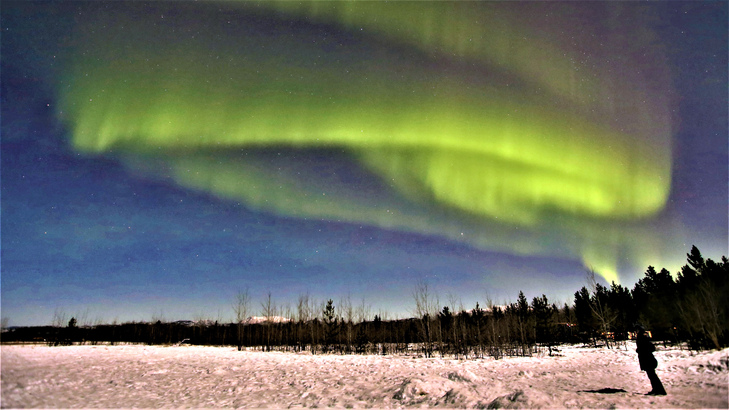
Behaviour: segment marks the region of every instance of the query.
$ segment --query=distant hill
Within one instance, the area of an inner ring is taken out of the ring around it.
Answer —
[[[258,324],[267,322],[276,323],[287,323],[291,321],[291,319],[279,316],[266,317],[264,316],[253,316],[249,317],[240,323],[247,324]]]

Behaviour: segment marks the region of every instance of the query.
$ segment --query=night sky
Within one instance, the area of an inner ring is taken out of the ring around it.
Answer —
[[[727,2],[394,2],[268,2],[39,2],[2,3],[2,194],[1,257],[2,315],[13,325],[48,325],[58,311],[94,322],[197,319],[232,320],[235,294],[248,287],[254,314],[269,291],[279,307],[295,307],[298,297],[307,293],[318,300],[348,298],[393,318],[411,315],[415,283],[426,282],[444,305],[456,299],[466,307],[514,300],[521,289],[529,299],[544,293],[555,303],[572,302],[574,292],[586,283],[586,271],[593,268],[602,283],[618,282],[632,289],[649,264],[675,273],[694,244],[710,259],[728,254]]]

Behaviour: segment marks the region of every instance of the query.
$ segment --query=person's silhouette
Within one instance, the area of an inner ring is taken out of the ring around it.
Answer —
[[[647,395],[665,395],[667,394],[662,383],[656,374],[655,370],[657,366],[657,361],[653,354],[655,348],[645,330],[642,326],[637,326],[637,338],[636,343],[639,363],[641,370],[645,371],[651,383],[652,389]]]

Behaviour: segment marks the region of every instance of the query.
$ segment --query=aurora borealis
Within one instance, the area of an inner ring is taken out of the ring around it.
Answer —
[[[551,290],[580,282],[584,268],[593,268],[608,282],[634,283],[648,264],[674,268],[691,244],[705,240],[681,213],[694,207],[676,203],[690,197],[685,179],[687,126],[685,86],[678,82],[687,75],[675,50],[680,34],[671,27],[679,20],[696,31],[692,18],[712,21],[703,30],[722,34],[722,23],[712,20],[713,8],[726,14],[726,5],[602,3],[394,2],[227,2],[181,3],[103,2],[48,6],[11,4],[7,27],[14,29],[10,51],[34,50],[35,67],[27,55],[3,64],[19,74],[31,70],[53,97],[45,113],[56,125],[61,152],[86,167],[111,168],[117,185],[143,183],[197,198],[177,216],[230,215],[229,226],[260,225],[256,220],[274,221],[272,230],[223,228],[223,238],[174,219],[152,189],[137,209],[138,226],[157,226],[155,235],[126,232],[122,246],[109,233],[87,240],[89,230],[114,231],[110,207],[96,206],[89,220],[74,223],[68,251],[56,248],[45,261],[77,259],[89,276],[96,257],[79,249],[102,242],[118,250],[168,241],[169,251],[127,262],[150,272],[113,282],[150,306],[176,304],[179,291],[147,294],[131,285],[192,275],[224,289],[245,286],[309,290],[311,268],[338,284],[331,292],[370,296],[367,275],[397,277],[389,294],[401,294],[412,279],[445,277],[450,293],[476,286],[501,298],[504,277],[520,277],[514,285],[540,280],[533,264],[554,264],[543,272]],[[11,242],[30,235],[6,221],[13,209],[3,189],[3,303],[29,297],[9,275],[20,275],[24,258]],[[297,225],[303,242],[332,255],[312,266],[306,250],[269,251],[220,263],[219,250],[233,246],[245,255],[263,241],[286,243],[287,225]],[[454,264],[436,269],[431,262],[419,272],[396,272],[398,265],[411,267],[413,252],[447,256]],[[209,262],[230,273],[211,272],[195,262],[176,263],[182,252],[200,255],[197,244],[208,251]],[[726,248],[726,224],[717,231],[703,232],[713,249]],[[46,20],[56,22],[40,34],[18,28],[21,20],[42,26]],[[3,122],[3,187],[8,174],[8,131]],[[291,259],[291,266],[285,273],[260,259]],[[725,163],[708,162],[702,172],[727,172]],[[726,198],[707,206],[726,219]],[[725,116],[707,132],[713,139],[727,125]],[[81,215],[87,207],[81,195],[70,201]],[[351,241],[365,229],[374,243]],[[726,47],[726,34],[703,47]],[[727,57],[714,55],[708,67],[720,67]],[[384,236],[398,243],[390,246],[371,238]],[[39,272],[38,282],[52,287],[53,281]],[[225,306],[227,294],[207,303]],[[118,186],[99,195],[120,195]],[[391,309],[403,309],[407,301],[398,300]],[[419,251],[409,241],[427,241]],[[327,231],[326,239],[305,233]],[[469,272],[460,284],[458,268]],[[523,264],[523,272],[505,272]],[[717,153],[726,152],[725,138]],[[204,302],[198,311],[211,312]]]

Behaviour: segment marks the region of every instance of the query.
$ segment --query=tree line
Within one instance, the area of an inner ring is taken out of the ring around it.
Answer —
[[[3,333],[2,341],[42,341],[55,345],[77,343],[120,343],[230,345],[239,349],[342,354],[417,354],[425,356],[478,357],[528,356],[538,353],[553,354],[559,343],[581,343],[614,347],[629,339],[636,324],[641,324],[652,332],[653,338],[668,343],[686,343],[693,349],[718,348],[729,345],[729,274],[729,262],[724,255],[719,263],[703,257],[695,245],[687,255],[687,264],[673,277],[665,268],[658,272],[651,265],[632,290],[614,282],[607,287],[597,282],[594,272],[588,272],[587,284],[574,293],[574,303],[558,306],[543,295],[528,300],[521,291],[515,301],[498,307],[488,300],[485,308],[478,304],[467,310],[452,297],[444,307],[425,282],[418,282],[412,293],[414,308],[412,318],[390,320],[382,313],[370,317],[370,308],[364,303],[355,307],[347,298],[336,304],[330,299],[319,305],[308,295],[301,295],[295,307],[278,308],[269,292],[262,302],[258,320],[250,321],[252,299],[248,291],[239,292],[233,304],[236,323],[223,324],[217,321],[141,322],[79,326],[74,317],[64,326],[56,323],[52,326],[18,328]]]

